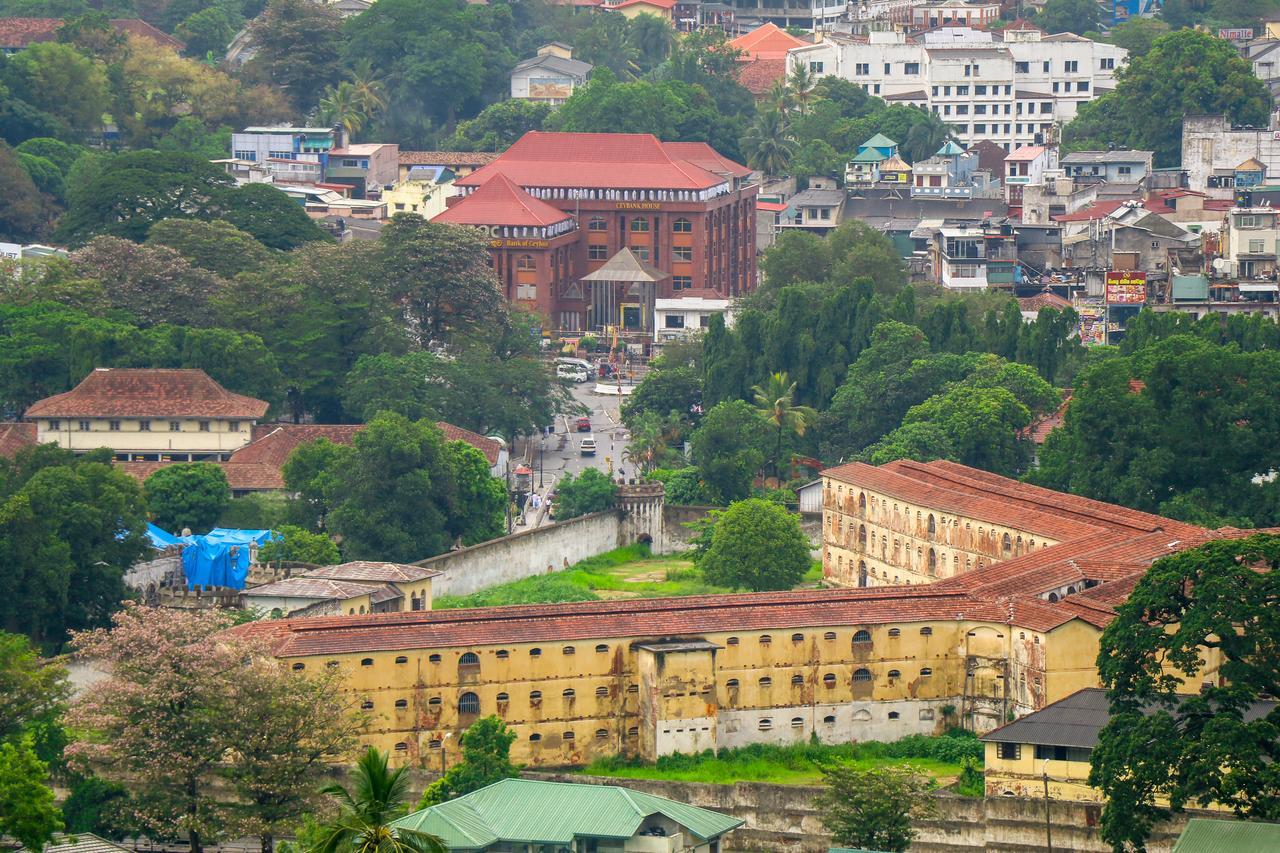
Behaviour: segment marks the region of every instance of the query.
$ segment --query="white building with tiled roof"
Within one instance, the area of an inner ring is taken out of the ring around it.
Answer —
[[[834,75],[863,86],[869,93],[896,103],[928,108],[946,122],[963,145],[989,138],[1007,151],[1043,140],[1054,124],[1064,124],[1074,117],[1079,105],[1115,87],[1115,69],[1125,62],[1127,50],[1067,33],[1048,34],[1028,24],[1015,24],[998,33],[950,25],[911,37],[900,31],[871,32],[867,37],[830,35],[821,42],[789,50],[789,62],[806,66],[817,75]]]

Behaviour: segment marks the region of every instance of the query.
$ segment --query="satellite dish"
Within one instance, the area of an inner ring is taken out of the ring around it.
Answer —
[[[1215,258],[1211,264],[1214,271],[1221,272],[1227,268],[1228,264],[1227,260],[1222,258]]]

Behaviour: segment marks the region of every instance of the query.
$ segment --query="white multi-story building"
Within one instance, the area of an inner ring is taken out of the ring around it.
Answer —
[[[865,37],[830,35],[821,42],[789,50],[789,63],[805,65],[818,75],[834,75],[864,86],[870,93],[888,101],[931,109],[950,125],[962,145],[988,139],[1011,151],[1023,145],[1041,143],[1054,125],[1072,120],[1079,105],[1115,87],[1115,69],[1126,61],[1126,50],[1068,33],[1049,35],[1029,25],[996,33],[965,27],[947,27],[911,37],[900,31],[872,32]]]

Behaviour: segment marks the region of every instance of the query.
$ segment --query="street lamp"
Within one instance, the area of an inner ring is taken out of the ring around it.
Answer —
[[[1052,836],[1050,812],[1049,778],[1048,769],[1049,759],[1045,759],[1042,768],[1042,773],[1044,789],[1045,807],[1045,815],[1047,850],[1052,853]]]

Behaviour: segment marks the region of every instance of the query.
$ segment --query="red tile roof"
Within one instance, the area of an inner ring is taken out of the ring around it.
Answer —
[[[806,45],[811,43],[789,33],[770,22],[763,25],[730,41],[729,46],[745,53],[747,58],[752,60],[765,59],[785,60],[789,49]]]
[[[495,439],[487,437],[445,422],[437,422],[436,426],[442,431],[446,440],[466,442],[481,451],[491,467],[497,465],[503,445]]]
[[[738,178],[749,177],[752,173],[751,169],[722,155],[705,142],[663,142],[662,147],[675,159],[679,159],[692,164],[714,174],[723,174]]]
[[[0,458],[13,458],[18,451],[24,447],[36,445],[37,439],[37,424],[29,422],[5,422],[0,424]]]
[[[786,59],[756,59],[739,63],[737,73],[739,83],[755,96],[760,97],[768,94],[776,82],[784,79],[786,75]]]
[[[289,456],[298,445],[324,438],[337,444],[350,445],[355,434],[363,425],[280,424],[269,423],[254,425],[251,443],[232,453],[230,461],[236,463],[260,463],[282,468]]]
[[[1006,162],[1012,162],[1031,161],[1035,159],[1045,152],[1046,148],[1044,146],[1032,145],[1018,147],[1005,158]]]
[[[1029,437],[1035,445],[1043,445],[1049,434],[1051,432],[1062,424],[1067,407],[1071,400],[1071,390],[1067,389],[1062,402],[1054,412],[1037,417],[1022,433],[1023,437]]]
[[[457,166],[479,167],[492,162],[498,158],[499,154],[491,152],[414,151],[408,151],[400,150],[397,161],[402,165],[439,165],[448,167]]]
[[[260,463],[238,463],[229,461],[208,463],[217,465],[224,470],[231,491],[279,491],[285,488],[282,472],[279,467]],[[115,462],[115,466],[140,482],[144,482],[153,473],[161,468],[180,463],[149,461],[137,461],[135,462]]]
[[[57,18],[20,18],[0,18],[0,48],[20,49],[34,43],[55,41],[57,31],[64,22]],[[157,44],[180,51],[185,48],[185,43],[167,34],[141,19],[111,19],[110,23],[116,31],[146,38]]]
[[[510,180],[505,174],[499,172],[493,174],[477,189],[433,218],[433,222],[450,224],[484,226],[520,226],[543,227],[573,219],[570,214],[530,195]]]
[[[227,391],[203,371],[196,369],[158,369],[98,368],[90,372],[73,390],[39,400],[26,410],[25,417],[198,417],[256,420],[264,416],[269,406],[267,402]]]
[[[676,4],[676,0],[624,0],[624,2],[606,6],[604,8],[615,10],[640,5],[645,5],[669,11],[674,8]]]
[[[1030,297],[1019,297],[1017,300],[1022,311],[1027,312],[1033,311],[1038,312],[1045,308],[1063,309],[1073,306],[1070,301],[1050,291],[1046,290]]]
[[[304,572],[306,577],[359,582],[380,582],[391,583],[419,581],[444,574],[439,571],[418,566],[385,562],[361,561],[353,561],[337,565],[324,566]]]
[[[563,133],[532,131],[523,136],[494,162],[457,181],[456,186],[479,187],[497,173],[504,174],[520,187],[697,190],[714,188],[726,180],[693,163],[677,158],[653,135],[614,133]]]
[[[395,598],[403,598],[403,593],[389,585],[371,586],[367,584],[351,581],[316,578],[308,576],[296,576],[266,584],[245,589],[244,594],[249,597],[262,596],[269,597],[315,599],[321,600],[348,599],[380,592],[385,594],[379,596],[379,600],[389,600]]]

